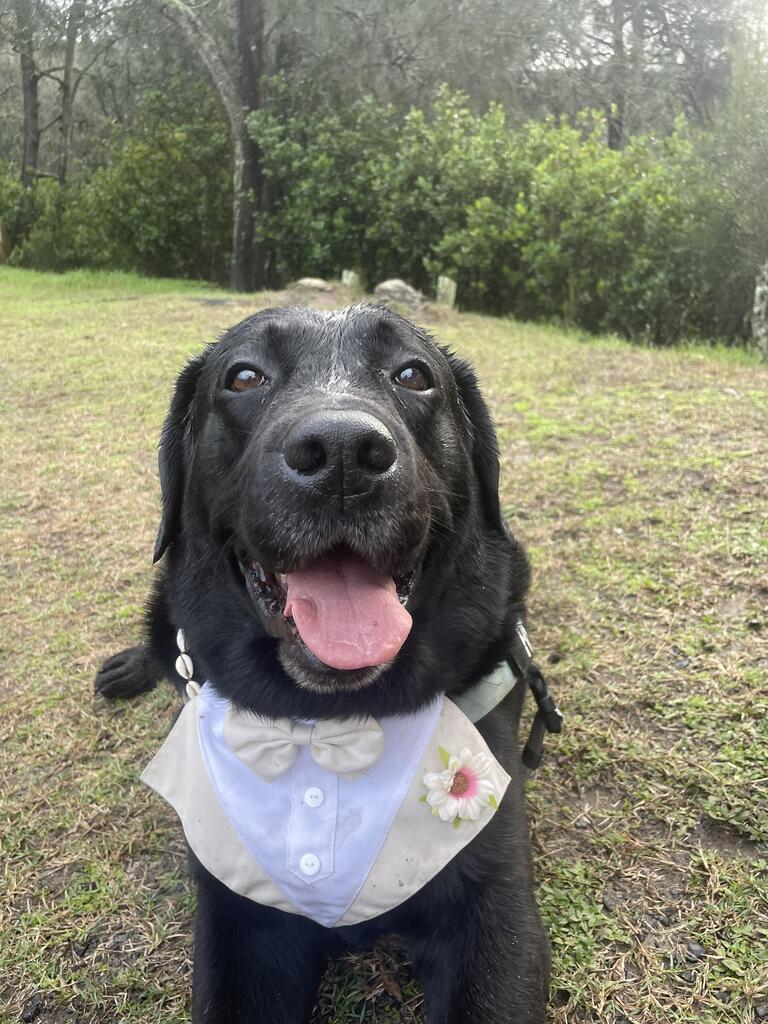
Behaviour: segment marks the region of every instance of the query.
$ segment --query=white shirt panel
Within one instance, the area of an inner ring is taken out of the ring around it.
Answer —
[[[418,714],[380,720],[384,736],[384,750],[373,766],[352,781],[323,770],[313,759],[309,747],[301,746],[291,768],[272,782],[265,782],[230,750],[224,734],[224,722],[231,705],[206,682],[195,701],[200,741],[206,768],[222,808],[252,856],[275,883],[302,912],[328,927],[342,917],[367,877],[423,757],[424,751],[440,717],[442,698]],[[308,807],[303,796],[311,786],[321,789],[325,798],[319,807]],[[310,873],[302,869],[301,860],[310,854],[319,860],[319,867]]]

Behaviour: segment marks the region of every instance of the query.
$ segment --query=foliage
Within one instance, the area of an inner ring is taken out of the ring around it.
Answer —
[[[503,110],[497,106],[481,117],[473,117],[466,108],[464,97],[442,89],[429,114],[414,108],[401,117],[392,106],[381,107],[369,96],[348,108],[319,113],[310,97],[296,95],[280,78],[271,84],[271,99],[265,109],[250,115],[250,130],[262,149],[264,169],[272,192],[271,210],[261,218],[262,233],[274,251],[277,266],[285,278],[308,273],[333,273],[345,266],[358,266],[370,283],[397,274],[424,288],[430,279],[424,257],[443,232],[463,221],[469,181],[482,191],[502,185],[503,165],[499,158],[507,142]]]
[[[694,129],[680,121],[668,137],[634,136],[622,151],[608,147],[605,117],[595,113],[510,126],[501,105],[473,115],[465,96],[442,89],[429,110],[412,109],[404,114],[367,96],[354,104],[326,107],[308,84],[297,87],[278,77],[270,82],[265,108],[249,116],[249,128],[260,149],[268,199],[256,220],[276,283],[307,275],[337,276],[344,267],[358,270],[369,285],[396,275],[429,292],[440,272],[456,277],[461,307],[537,320],[552,320],[666,345],[685,336],[745,338],[756,270],[768,254],[768,164],[757,122],[768,105],[768,78],[748,61],[749,83],[735,86],[730,123],[723,122],[716,132]],[[147,273],[223,280],[230,243],[231,177],[226,125],[212,93],[176,79],[164,94],[147,93],[134,121],[109,138],[104,165],[88,178],[74,179],[64,190],[52,179],[41,179],[25,196],[8,171],[0,170],[0,220],[11,223],[22,200],[32,231],[13,251],[11,261],[29,267],[60,270],[76,267],[132,269]],[[752,108],[743,96],[766,98]]]
[[[218,279],[224,274],[231,214],[231,181],[227,130],[210,89],[185,92],[169,83],[168,92],[147,94],[129,131],[115,133],[109,144],[107,162],[88,179],[77,180],[65,188],[44,178],[34,188],[36,217],[28,238],[14,250],[12,261],[22,266],[59,270],[77,267],[132,269],[148,274]]]
[[[746,337],[756,271],[768,258],[768,64],[765,54],[757,42],[746,41],[734,57],[731,94],[710,131],[698,133],[697,149],[708,174],[715,184],[719,197],[717,208],[701,219],[701,244],[703,257],[707,262],[707,277],[712,287],[710,323],[715,334]]]
[[[696,211],[706,203],[706,174],[694,162],[684,126],[662,143],[637,136],[623,152],[607,148],[604,121],[595,117],[593,126],[534,124],[527,129],[547,149],[542,160],[534,166],[526,196],[521,196],[517,208],[525,289],[531,303],[530,312],[564,320],[592,331],[614,331],[632,337],[649,336],[657,343],[672,340],[697,326],[698,306],[704,294],[697,237]]]
[[[388,138],[397,133],[393,108],[379,108],[367,98],[348,111],[328,111],[321,117],[316,116],[316,99],[307,87],[292,91],[279,77],[271,83],[269,108],[249,115],[249,131],[260,147],[270,198],[270,214],[258,217],[258,227],[273,256],[276,272],[282,278],[327,272],[329,267],[353,266],[362,262],[366,228],[373,213],[370,183],[363,169],[385,150]]]
[[[730,205],[711,183],[711,173],[683,122],[664,140],[636,136],[624,150],[609,149],[604,117],[584,113],[573,124],[549,118],[511,131],[499,105],[480,116],[470,113],[464,97],[444,89],[428,113],[415,109],[402,116],[368,98],[349,108],[325,113],[292,95],[284,82],[276,82],[271,103],[250,118],[250,128],[261,147],[273,204],[259,222],[280,274],[288,279],[307,273],[337,275],[344,265],[358,268],[370,284],[396,274],[427,290],[439,272],[457,277],[462,306],[533,319],[557,319],[594,331],[609,331],[666,344],[685,334],[712,332],[720,270],[709,263],[703,239],[707,224],[727,220]]]
[[[23,189],[18,177],[16,170],[9,162],[0,161],[0,262],[3,262],[12,245],[15,224],[21,205],[23,194]]]

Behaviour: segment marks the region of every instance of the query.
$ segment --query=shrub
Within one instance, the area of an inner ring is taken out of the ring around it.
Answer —
[[[189,93],[169,87],[168,93],[148,93],[130,130],[112,137],[108,163],[86,179],[74,181],[63,189],[54,181],[43,179],[34,186],[34,218],[28,237],[16,247],[12,258],[17,264],[61,271],[75,266],[137,270],[145,274],[216,279],[225,276],[231,229],[231,173],[227,126],[211,92],[201,89]]]
[[[23,191],[16,169],[8,162],[0,161],[0,264],[8,258],[13,245],[15,229],[21,206]]]
[[[706,270],[701,247],[701,223],[717,207],[717,196],[682,124],[663,142],[637,137],[622,153],[607,147],[605,122],[599,115],[584,115],[573,125],[548,121],[525,125],[510,148],[515,177],[523,183],[513,205],[502,205],[488,196],[467,206],[465,226],[444,236],[438,246],[435,267],[457,276],[464,305],[531,318],[557,319],[593,331],[615,331],[630,337],[646,336],[661,344],[700,327],[707,302]]]
[[[398,111],[369,97],[330,108],[306,86],[289,85],[280,78],[270,80],[265,107],[249,116],[249,130],[260,146],[268,203],[256,219],[275,282],[307,275],[336,276],[345,266],[358,271],[369,285],[397,275],[428,292],[440,272],[456,277],[461,307],[526,318],[564,321],[591,331],[611,331],[664,344],[686,334],[733,337],[746,335],[755,272],[768,255],[766,134],[757,131],[768,101],[768,73],[747,65],[755,80],[734,88],[733,107],[713,131],[694,131],[681,122],[667,138],[634,137],[622,152],[609,149],[604,117],[587,112],[571,123],[551,118],[510,129],[499,105],[478,116],[470,111],[465,96],[442,89],[428,110]],[[46,179],[24,194],[9,167],[0,165],[0,224],[32,224],[26,238],[15,246],[11,259],[24,265],[58,270],[77,266],[138,270],[147,274],[223,279],[231,238],[231,170],[227,125],[211,89],[175,78],[164,93],[146,94],[134,122],[110,138],[104,166],[63,189]]]
[[[526,286],[535,309],[591,331],[615,331],[631,337],[650,336],[657,344],[673,340],[695,323],[697,298],[701,293],[701,262],[696,240],[696,213],[701,207],[705,177],[695,163],[683,127],[662,143],[638,137],[622,152],[608,149],[604,121],[599,118],[585,137],[575,127],[531,125],[528,131],[547,133],[548,153],[534,169],[528,196],[520,205],[524,239],[521,252]]]
[[[301,97],[276,79],[266,109],[250,116],[250,130],[261,146],[272,205],[258,221],[279,275],[286,279],[304,274],[336,275],[346,265],[360,270],[369,284],[397,275],[428,291],[439,272],[457,277],[460,304],[466,308],[564,321],[592,331],[611,331],[664,343],[706,326],[712,315],[711,275],[702,246],[702,224],[724,213],[722,202],[682,123],[668,139],[635,138],[622,153],[608,148],[604,117],[585,113],[572,124],[551,118],[510,131],[498,105],[479,117],[468,111],[465,97],[442,90],[429,112],[414,109],[402,115],[369,99],[324,114],[307,94]]]
[[[198,90],[198,95],[177,98],[174,106],[166,94],[152,93],[144,99],[138,120],[129,136],[114,146],[112,164],[98,171],[91,184],[97,206],[102,210],[110,246],[119,266],[153,275],[211,278],[223,278],[230,245],[232,209],[228,129],[214,96],[206,90]]]
[[[366,230],[375,212],[371,184],[365,171],[370,160],[385,153],[388,139],[396,135],[395,111],[390,107],[380,108],[368,98],[350,108],[317,114],[316,101],[309,90],[290,88],[279,77],[271,81],[266,108],[249,116],[249,128],[262,153],[263,167],[270,199],[269,209],[256,219],[267,249],[271,252],[276,275],[284,280],[308,274],[327,276],[345,267],[363,266]]]
[[[428,287],[433,275],[430,259],[444,232],[463,223],[468,195],[505,194],[509,189],[502,156],[508,142],[503,109],[495,106],[483,117],[475,117],[467,110],[465,97],[442,90],[428,116],[415,108],[402,117],[391,106],[381,107],[371,97],[333,111],[319,111],[310,94],[298,94],[280,79],[272,80],[265,109],[251,114],[248,127],[262,149],[264,171],[270,189],[270,209],[259,217],[259,227],[283,279],[312,274],[334,275],[347,266],[360,270],[369,284],[394,275],[407,277],[415,286]]]

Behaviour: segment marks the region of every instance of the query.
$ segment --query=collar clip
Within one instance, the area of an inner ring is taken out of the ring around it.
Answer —
[[[542,760],[544,739],[547,732],[558,733],[562,732],[564,718],[550,692],[545,678],[533,660],[533,652],[528,635],[522,620],[518,619],[515,625],[515,637],[509,659],[510,666],[521,681],[527,684],[537,705],[537,711],[532,724],[528,740],[522,754],[523,765],[532,773],[538,768]]]

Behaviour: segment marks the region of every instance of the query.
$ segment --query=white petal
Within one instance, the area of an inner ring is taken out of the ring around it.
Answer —
[[[441,806],[448,798],[448,794],[441,789],[437,790],[432,789],[427,793],[427,803],[431,806]]]
[[[490,762],[485,753],[481,752],[472,758],[470,766],[475,773],[480,777],[487,775],[491,767]]]
[[[447,821],[453,821],[456,817],[459,811],[459,807],[460,801],[454,797],[448,796],[444,804],[439,809],[439,813],[442,820]]]
[[[439,789],[447,791],[451,788],[454,778],[453,774],[447,771],[426,773],[423,778],[424,784],[430,789]]]
[[[482,807],[482,803],[475,797],[464,800],[464,806],[461,810],[460,817],[465,820],[478,820]]]

